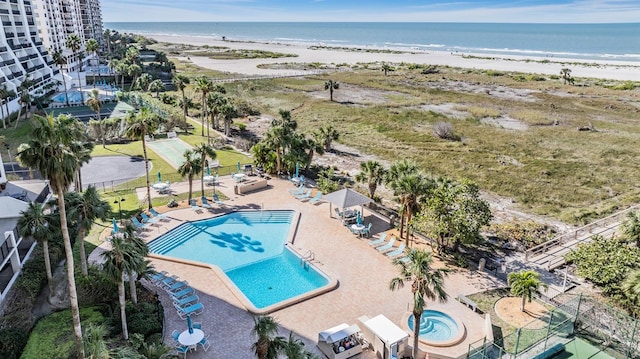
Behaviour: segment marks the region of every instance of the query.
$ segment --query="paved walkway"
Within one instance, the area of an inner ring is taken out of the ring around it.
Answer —
[[[328,203],[311,204],[297,200],[286,191],[294,186],[287,181],[278,179],[270,180],[268,189],[244,195],[234,195],[233,190],[233,181],[226,176],[216,188],[230,198],[223,207],[197,213],[190,208],[174,210],[167,213],[170,220],[159,224],[143,234],[145,240],[150,241],[186,220],[201,219],[233,209],[292,209],[301,212],[300,221],[295,239],[290,247],[302,255],[311,249],[315,254],[315,265],[321,270],[339,281],[339,287],[333,291],[277,311],[271,315],[281,324],[280,335],[288,336],[290,330],[299,336],[310,350],[319,353],[316,346],[318,332],[342,323],[355,324],[358,317],[365,315],[371,317],[382,314],[403,328],[403,318],[411,308],[411,295],[409,286],[393,293],[389,288],[389,281],[399,273],[390,260],[369,246],[366,239],[361,239],[349,232],[336,218],[332,218]],[[245,309],[232,290],[225,285],[210,269],[154,258],[153,263],[157,270],[164,270],[188,281],[196,289],[205,309],[204,314],[197,316],[192,320],[202,322],[204,332],[209,334],[212,346],[206,354],[201,349],[189,354],[189,358],[253,358],[251,346],[256,340],[251,334],[254,318]],[[428,303],[428,307],[447,311],[464,322],[467,332],[463,341],[457,345],[449,348],[424,347],[434,356],[459,357],[466,355],[470,343],[480,340],[485,336],[485,323],[483,318],[455,300],[458,294],[468,295],[477,292],[504,286],[504,283],[484,273],[457,269],[446,279],[446,289],[451,299],[446,303]],[[174,329],[181,331],[186,330],[186,323],[178,317],[166,294],[161,290],[157,290],[165,307],[165,342],[169,345],[175,344],[170,334]],[[388,223],[370,213],[365,213],[364,223],[372,223],[374,236],[388,229]],[[177,192],[182,192],[184,184],[176,184],[171,187]],[[208,188],[209,196],[213,188]],[[200,188],[194,184],[194,190]]]

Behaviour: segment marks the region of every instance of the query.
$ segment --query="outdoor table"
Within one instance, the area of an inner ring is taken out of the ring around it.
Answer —
[[[363,231],[366,227],[365,225],[361,224],[353,224],[352,223],[351,228],[354,232],[358,233],[359,236],[362,236],[362,229]]]
[[[215,180],[216,176],[210,175],[205,175],[203,178],[204,183],[209,184],[213,184]]]
[[[169,183],[163,182],[159,182],[154,184],[153,183],[152,188],[155,190],[159,192],[163,192],[169,189]]]
[[[299,177],[292,177],[291,180],[294,184],[297,184],[304,183],[304,179]]]
[[[201,329],[192,328],[193,333],[190,333],[189,330],[186,330],[181,333],[178,338],[178,342],[182,345],[191,347],[197,345],[204,337],[204,333]]]
[[[241,182],[245,180],[246,179],[246,175],[241,173],[237,173],[232,175],[233,179],[239,182]]]

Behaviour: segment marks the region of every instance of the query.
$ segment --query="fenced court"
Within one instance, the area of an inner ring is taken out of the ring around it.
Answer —
[[[574,338],[574,339],[564,344],[564,351],[553,358],[558,359],[608,359],[612,358],[611,356],[602,351],[598,348],[579,338]]]
[[[184,152],[193,148],[190,145],[178,138],[171,138],[173,139],[154,140],[147,142],[147,146],[173,167],[177,170],[184,161]]]
[[[52,108],[46,109],[46,112],[55,116],[62,114],[67,114],[77,118],[81,121],[86,122],[93,118],[93,119],[97,119],[96,112],[92,110],[89,106],[69,106],[71,107]],[[101,107],[100,115],[102,119],[113,118],[124,118],[130,110],[135,109],[124,102],[118,102],[116,103],[103,103]]]

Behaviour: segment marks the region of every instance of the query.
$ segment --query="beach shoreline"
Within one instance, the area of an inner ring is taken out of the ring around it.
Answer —
[[[623,81],[640,81],[640,62],[595,60],[511,55],[495,55],[480,53],[460,53],[440,51],[408,50],[404,48],[357,46],[348,46],[332,47],[325,44],[245,41],[226,41],[213,37],[153,34],[143,35],[160,42],[198,46],[226,47],[232,49],[249,49],[294,54],[298,57],[220,60],[199,56],[179,57],[184,61],[190,61],[198,66],[215,70],[251,76],[288,76],[300,74],[299,70],[259,68],[258,65],[289,63],[313,63],[353,65],[367,63],[387,63],[392,64],[409,63],[511,72],[534,73],[548,75],[559,75],[562,68],[570,68],[573,76]]]

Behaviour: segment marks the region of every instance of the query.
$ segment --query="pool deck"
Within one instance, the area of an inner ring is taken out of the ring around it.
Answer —
[[[366,239],[353,234],[331,213],[329,203],[320,202],[315,204],[299,201],[287,192],[295,186],[286,180],[271,179],[267,189],[243,195],[233,194],[233,180],[227,175],[216,188],[230,198],[223,206],[214,206],[214,210],[197,212],[189,208],[166,212],[170,220],[161,222],[140,235],[148,242],[185,221],[207,218],[230,210],[265,209],[271,210],[284,209],[297,210],[301,215],[296,235],[290,247],[302,255],[309,251],[314,253],[316,267],[340,282],[338,288],[332,291],[272,313],[281,327],[279,334],[286,338],[291,330],[305,343],[308,349],[322,356],[316,346],[318,332],[342,323],[356,324],[359,317],[383,314],[400,327],[405,327],[401,321],[411,309],[412,298],[409,285],[398,291],[389,290],[389,281],[398,275],[398,270],[388,258],[369,246]],[[151,260],[158,271],[164,270],[185,280],[196,290],[205,309],[203,314],[193,317],[193,321],[202,323],[203,331],[210,336],[211,348],[205,353],[201,348],[188,354],[189,358],[254,358],[251,346],[256,341],[251,333],[253,317],[218,276],[208,268],[155,258]],[[427,309],[440,309],[459,319],[466,325],[467,334],[459,344],[447,348],[423,347],[434,357],[458,358],[466,355],[469,345],[485,337],[485,317],[473,312],[455,299],[460,294],[466,295],[506,285],[493,277],[475,271],[455,270],[450,273],[445,282],[449,299],[447,303],[428,302]],[[164,291],[156,289],[165,308],[165,343],[170,346],[176,345],[171,336],[172,330],[186,330],[186,321],[180,319]],[[389,228],[387,221],[364,210],[364,224],[373,223],[372,233],[374,237]],[[194,181],[194,199],[200,196],[200,181]],[[369,350],[356,358],[375,358]],[[177,191],[183,184],[176,184],[171,187]],[[213,190],[209,186],[206,191],[209,196]]]

